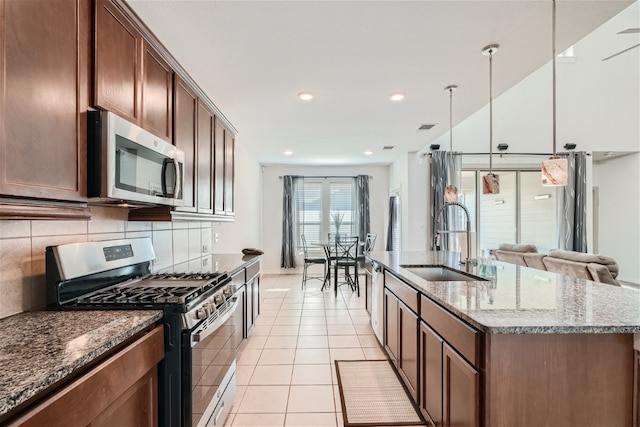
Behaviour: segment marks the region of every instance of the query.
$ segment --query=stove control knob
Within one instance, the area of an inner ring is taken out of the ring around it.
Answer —
[[[219,305],[222,304],[223,300],[223,295],[221,294],[217,294],[215,295],[214,296],[214,301],[215,305]]]
[[[232,287],[227,287],[223,289],[223,293],[226,298],[232,297],[231,296],[233,292],[233,289],[230,288]]]
[[[207,307],[203,306],[196,311],[196,318],[199,319],[204,319],[208,318],[210,314],[210,310]]]

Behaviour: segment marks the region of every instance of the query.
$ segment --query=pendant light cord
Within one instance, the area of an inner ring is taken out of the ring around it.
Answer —
[[[449,176],[449,181],[452,186],[453,183],[453,174],[454,163],[453,156],[453,149],[452,126],[452,97],[453,87],[449,87],[450,107],[450,141],[449,164],[448,172]]]
[[[552,111],[553,117],[552,124],[552,128],[553,136],[552,134],[553,148],[553,158],[556,158],[556,90],[556,48],[555,44],[556,34],[556,2],[557,1],[553,0],[552,5],[553,5],[552,12],[552,92],[553,90],[552,99]]]
[[[490,74],[489,83],[490,101],[489,105],[490,123],[489,135],[490,137],[490,146],[489,173],[492,174],[492,136],[493,132],[492,121],[492,56],[493,52],[491,49],[489,52],[489,68]]]
[[[453,88],[451,87],[449,88],[450,106],[450,152],[453,153],[453,148],[452,127],[452,96]]]

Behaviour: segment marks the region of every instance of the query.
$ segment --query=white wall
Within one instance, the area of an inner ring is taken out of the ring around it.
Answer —
[[[429,184],[429,165],[427,157],[419,155],[415,152],[408,153],[407,170],[408,179],[407,186],[408,190],[407,205],[407,221],[404,228],[407,233],[407,239],[403,249],[410,251],[423,251],[428,249],[428,238],[429,220],[428,222],[429,210],[430,191]]]
[[[344,176],[367,175],[371,177],[369,182],[370,198],[371,232],[377,233],[376,249],[381,249],[386,242],[386,222],[388,205],[389,183],[389,165],[324,167],[281,165],[263,165],[262,170],[262,248],[265,252],[262,263],[261,268],[264,273],[293,273],[292,269],[280,269],[280,262],[282,235],[282,190],[283,186],[281,176],[286,175],[319,176]]]
[[[599,203],[597,207],[598,225],[598,253],[614,258],[618,262],[620,269],[618,279],[640,284],[640,214],[640,154],[634,154],[594,164],[594,186],[598,188]]]
[[[260,165],[255,158],[242,144],[242,140],[239,137],[236,141],[235,160],[235,221],[214,223],[213,228],[214,238],[213,249],[214,253],[238,253],[244,248],[258,248],[262,245],[260,232],[261,222],[261,180]],[[217,233],[218,241],[214,241]]]

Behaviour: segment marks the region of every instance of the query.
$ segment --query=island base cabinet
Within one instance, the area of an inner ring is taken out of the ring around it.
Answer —
[[[448,344],[443,343],[442,351],[443,359],[443,426],[448,427],[460,426],[475,427],[480,427],[479,402],[480,397],[479,392],[479,373],[470,365],[454,350]]]
[[[398,306],[399,322],[399,337],[400,335],[399,350],[400,348],[398,363],[399,372],[403,378],[414,401],[418,399],[418,325],[419,323],[417,315],[412,312],[408,307],[400,301]]]
[[[521,427],[560,426],[600,427],[605,426],[633,426],[633,334],[528,334],[512,335],[502,334],[486,334],[485,379],[486,396],[484,406],[485,426],[517,426]]]
[[[442,427],[442,362],[443,358],[442,353],[443,341],[441,337],[437,334],[424,322],[420,322],[420,356],[421,366],[420,399],[419,406],[426,419],[430,422],[432,427]]]
[[[398,333],[399,329],[398,318],[398,305],[399,303],[398,298],[386,289],[384,291],[384,338],[385,348],[390,358],[397,367],[397,362],[399,351],[399,338]]]

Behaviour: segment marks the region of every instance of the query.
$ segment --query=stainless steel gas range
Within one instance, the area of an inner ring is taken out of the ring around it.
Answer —
[[[223,425],[235,397],[236,346],[242,336],[242,319],[243,313],[241,297],[227,274],[219,272],[152,274],[150,267],[155,255],[150,238],[143,238],[72,244],[46,247],[47,306],[53,310],[136,309],[158,309],[164,312],[163,320],[165,333],[165,357],[159,366],[159,412],[158,417],[160,426],[210,426]]]

